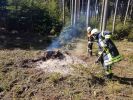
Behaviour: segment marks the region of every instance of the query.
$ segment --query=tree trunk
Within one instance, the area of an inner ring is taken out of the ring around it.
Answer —
[[[70,13],[71,17],[70,15],[71,19],[71,26],[72,24],[72,14],[71,16],[72,12],[72,0],[70,0]]]
[[[113,21],[112,32],[113,33],[114,33],[115,27],[116,15],[117,14],[118,2],[120,0],[116,0],[115,9]]]
[[[77,19],[81,18],[80,17],[80,0],[77,0]]]
[[[63,25],[65,25],[65,0],[62,0],[63,6]]]
[[[132,0],[131,5],[130,16],[131,20],[133,20],[133,16],[132,18],[133,14],[133,0]]]
[[[73,25],[73,19],[74,7],[74,0],[71,0],[71,7],[72,5],[71,10],[71,25]]]
[[[82,0],[82,4],[81,8],[82,14],[84,11],[84,0]]]
[[[131,4],[130,16],[132,14],[133,8],[133,4]],[[132,0],[132,2],[133,2],[133,1]]]
[[[86,23],[86,27],[88,27],[90,14],[90,0],[88,0],[87,7],[87,14]]]
[[[108,0],[105,0],[105,1],[104,14],[103,19],[102,32],[105,30],[106,30],[107,21],[107,17],[108,7]]]
[[[129,8],[130,2],[132,0],[128,0],[128,3],[126,12],[124,20],[124,27],[126,22],[126,21]]]
[[[104,12],[105,0],[103,0],[102,5],[101,15],[100,22],[100,31],[102,31],[103,18]]]
[[[74,9],[74,26],[76,24],[77,16],[77,1],[75,0]]]
[[[98,16],[97,11],[97,0],[95,2],[95,21],[97,21],[97,14]]]

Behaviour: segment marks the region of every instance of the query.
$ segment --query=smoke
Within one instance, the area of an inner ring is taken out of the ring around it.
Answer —
[[[81,27],[82,27],[81,24],[77,24],[76,26],[72,26],[64,27],[59,36],[60,37],[55,38],[52,42],[52,44],[46,49],[50,50],[60,48],[63,46],[64,46],[76,38],[80,37],[82,32]]]
[[[68,26],[63,28],[60,34],[57,38],[53,39],[51,44],[47,47],[47,51],[48,50],[58,49],[61,48],[69,43],[75,39],[79,37],[80,37],[80,36],[85,34],[86,22],[85,16],[83,13],[81,16],[80,14],[80,19],[78,19],[76,23],[73,25]]]
[[[46,49],[50,50],[52,49],[61,48],[63,46],[64,46],[76,38],[82,36],[80,35],[84,32],[84,28],[88,27],[89,26],[95,26],[97,25],[92,25],[96,23],[93,21],[97,21],[93,19],[94,20],[90,19],[97,15],[97,11],[96,13],[98,5],[95,5],[93,2],[93,5],[90,5],[90,0],[89,0],[88,4],[84,6],[86,6],[85,9],[83,5],[82,8],[83,9],[78,9],[81,7],[78,7],[82,5],[78,4],[77,4],[76,0],[74,4],[74,2],[72,2],[71,15],[71,26],[64,27],[62,31],[59,36],[60,37],[55,38],[52,42],[52,44]],[[83,2],[82,4],[84,4]]]

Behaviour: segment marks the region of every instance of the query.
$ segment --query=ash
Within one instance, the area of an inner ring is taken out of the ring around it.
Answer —
[[[41,69],[46,72],[51,73],[56,72],[64,75],[71,74],[72,74],[74,70],[72,66],[74,65],[75,66],[81,64],[86,67],[87,67],[87,64],[82,60],[74,56],[67,52],[63,52],[58,50],[59,51],[47,51],[44,53],[45,59],[46,60],[41,60],[37,62],[37,69]]]

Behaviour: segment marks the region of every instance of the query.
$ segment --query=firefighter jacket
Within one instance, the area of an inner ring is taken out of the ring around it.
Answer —
[[[112,33],[108,31],[103,31],[105,32],[98,33],[96,39],[97,37],[97,41],[99,49],[99,55],[103,50],[104,52],[102,56],[104,63],[103,61],[104,65],[105,66],[112,65],[112,64],[117,62],[121,60],[122,58],[123,57],[119,54],[118,50],[115,45],[111,39]]]

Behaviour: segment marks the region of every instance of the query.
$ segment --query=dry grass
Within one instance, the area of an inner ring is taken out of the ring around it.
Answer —
[[[114,74],[118,77],[115,80],[111,81],[105,81],[102,76],[102,70],[101,65],[93,65],[93,60],[96,58],[88,58],[86,54],[86,44],[87,44],[85,40],[82,40],[80,44],[79,46],[78,44],[76,51],[69,51],[71,52],[75,55],[87,62],[89,66],[85,67],[81,65],[72,65],[75,70],[75,74],[73,75],[64,76],[58,73],[48,74],[40,70],[37,70],[33,68],[23,68],[15,65],[21,61],[25,59],[32,59],[39,56],[44,51],[38,50],[39,51],[33,50],[21,50],[17,49],[11,50],[0,50],[0,99],[8,100],[23,99],[31,100],[31,99],[35,100],[39,99],[40,100],[47,100],[45,99],[54,100],[107,100],[132,100],[133,98],[133,52],[132,54],[133,47],[133,43],[125,41],[117,42],[116,43],[120,52],[124,57],[124,60],[114,65],[113,70]],[[100,74],[96,73],[100,71]],[[80,52],[77,51],[79,50]]]

